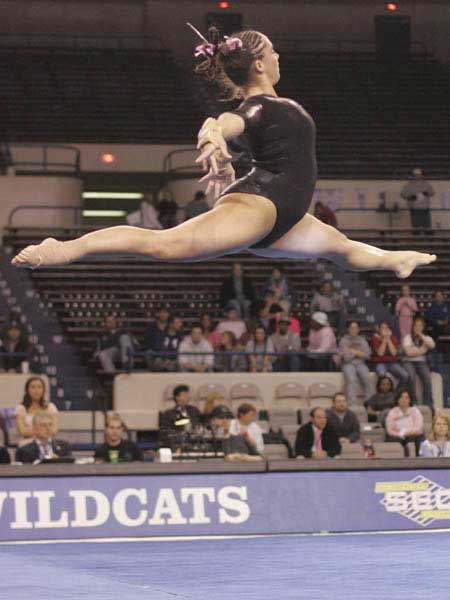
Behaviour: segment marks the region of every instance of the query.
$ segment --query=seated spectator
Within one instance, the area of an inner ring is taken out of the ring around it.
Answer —
[[[169,190],[165,190],[164,194],[158,204],[158,217],[161,224],[164,229],[172,228],[177,225],[177,216],[178,206],[176,202],[173,198],[172,194]]]
[[[279,331],[271,335],[269,338],[273,345],[275,352],[283,355],[278,356],[274,362],[274,371],[292,372],[300,370],[300,360],[299,353],[301,350],[301,341],[299,335],[289,329],[290,325],[290,317],[284,316],[279,319]]]
[[[208,211],[210,207],[209,206],[206,200],[206,194],[202,191],[197,191],[192,201],[186,205],[185,210],[185,220],[188,220],[201,214]]]
[[[104,371],[113,373],[116,369],[115,362],[120,363],[121,368],[125,370],[132,368],[133,343],[131,337],[125,330],[118,327],[116,318],[112,315],[108,315],[105,320],[105,325],[106,331],[98,337],[94,356],[98,359]]]
[[[203,328],[200,323],[193,324],[190,334],[183,339],[179,346],[179,360],[180,370],[184,372],[193,372],[202,373],[212,370],[214,361],[213,348],[209,342],[203,338]]]
[[[231,421],[233,418],[233,414],[227,406],[223,405],[219,405],[211,412],[211,425],[215,442],[220,442],[222,450],[225,454],[225,459],[229,461],[258,461],[262,459],[255,446],[247,439],[240,435],[233,435],[230,431]]]
[[[208,341],[214,349],[220,344],[220,336],[215,326],[211,317],[210,313],[206,312],[201,315],[200,319],[200,323],[203,328],[203,335],[204,339]]]
[[[263,432],[260,426],[255,421],[257,418],[257,413],[256,409],[252,404],[244,403],[238,407],[237,414],[237,418],[232,420],[230,424],[230,434],[242,436],[255,446],[258,452],[262,454],[264,450]]]
[[[300,427],[297,433],[295,445],[295,452],[296,456],[302,455],[306,458],[320,458],[333,457],[341,453],[341,446],[336,432],[327,421],[327,416],[324,409],[317,407],[310,412],[311,421]]]
[[[394,375],[398,380],[398,386],[403,387],[408,386],[410,378],[407,369],[398,361],[398,351],[399,343],[397,338],[391,330],[389,324],[385,322],[381,322],[377,327],[377,332],[371,337],[371,345],[373,353],[372,362],[375,363],[377,375],[381,377],[388,374]]]
[[[202,424],[206,427],[210,427],[211,415],[214,409],[218,406],[224,404],[225,400],[221,393],[217,391],[213,391],[208,394],[204,403],[202,412],[201,417]]]
[[[49,416],[52,424],[51,431],[51,436],[56,437],[58,429],[58,410],[56,406],[45,398],[45,383],[43,379],[39,377],[30,377],[25,384],[25,391],[22,403],[16,407],[16,428],[19,435],[18,445],[22,446],[33,442],[33,418],[35,414],[43,412]]]
[[[368,418],[369,422],[379,422],[384,426],[385,417],[388,411],[395,406],[396,396],[394,389],[394,384],[391,378],[387,376],[381,376],[377,383],[376,393],[372,396],[369,399],[365,404],[368,414]]]
[[[5,322],[2,329],[1,333],[1,337],[3,337],[5,331],[11,327],[15,327],[19,329],[21,333],[20,340],[25,345],[29,343],[29,337],[27,329],[23,321],[23,317],[18,307],[13,307],[10,311],[8,317]]]
[[[351,406],[355,404],[357,399],[357,390],[358,380],[362,383],[365,394],[365,399],[368,400],[376,392],[370,378],[370,372],[365,362],[370,356],[370,349],[366,340],[359,334],[360,330],[359,325],[356,321],[350,321],[348,328],[348,333],[340,339],[339,349],[342,360],[342,370],[346,384],[346,395]]]
[[[233,332],[225,331],[220,336],[220,344],[214,357],[214,371],[219,372],[243,372],[247,371],[247,358],[241,353],[244,351],[244,347],[237,342],[236,337]]]
[[[11,322],[7,327],[3,329],[0,341],[0,371],[5,372],[16,373],[21,372],[21,366],[23,362],[30,362],[32,352],[32,348],[28,342],[28,338],[23,336],[21,329],[16,322]]]
[[[8,451],[6,447],[8,444],[8,432],[7,428],[6,421],[2,414],[0,414],[0,464],[10,464],[10,457]]]
[[[24,463],[33,463],[38,460],[48,460],[60,457],[67,457],[71,455],[69,444],[65,441],[54,438],[54,424],[51,416],[45,412],[38,412],[33,415],[32,422],[32,441],[19,447],[16,453],[16,461]]]
[[[265,329],[261,324],[254,329],[253,339],[247,342],[245,350],[249,355],[248,358],[248,367],[250,372],[269,372],[273,370],[273,363],[275,359],[274,352],[274,347],[272,341],[268,337]]]
[[[154,347],[153,364],[153,370],[161,372],[176,372],[179,366],[178,359],[178,350],[184,336],[182,331],[183,325],[182,319],[176,315],[170,315],[166,330],[156,337],[156,342]]]
[[[430,458],[450,458],[450,443],[449,439],[450,425],[450,421],[446,414],[436,414],[433,420],[431,433],[427,439],[421,443],[419,454],[421,457]]]
[[[288,331],[297,334],[300,338],[301,334],[301,329],[300,322],[297,318],[290,314],[284,311],[275,313],[274,319],[276,328],[274,332],[279,332],[280,321],[286,318],[289,320],[289,324]]]
[[[216,331],[219,335],[225,331],[229,331],[233,333],[238,341],[246,334],[247,328],[244,320],[240,319],[238,311],[234,308],[229,308],[226,313],[226,319],[221,320],[217,326]]]
[[[237,310],[240,318],[248,318],[250,313],[250,306],[255,298],[255,292],[251,282],[244,274],[243,269],[240,263],[234,262],[232,268],[232,272],[230,276],[223,281],[221,286],[219,302],[222,309],[232,306]]]
[[[158,313],[156,318],[149,323],[144,334],[142,349],[146,354],[146,359],[149,370],[153,369],[153,355],[156,346],[159,342],[159,338],[164,336],[167,328],[170,316],[169,310],[163,306]]]
[[[247,322],[247,329],[250,330],[252,324],[254,325],[253,330],[258,325],[263,325],[265,328],[267,333],[270,334],[274,333],[277,329],[277,320],[281,314],[288,314],[283,310],[282,306],[275,301],[275,296],[273,292],[268,292],[263,300],[258,298],[252,305],[252,312],[254,312],[254,317]]]
[[[450,305],[445,300],[444,293],[439,290],[435,292],[435,299],[427,311],[425,316],[427,324],[431,331],[430,332],[436,343],[439,344],[439,336],[449,334],[450,332]]]
[[[334,395],[332,408],[326,411],[327,418],[327,422],[335,431],[338,437],[340,444],[353,443],[358,441],[360,437],[360,427],[358,419],[355,413],[348,409],[348,404],[344,393],[339,392]]]
[[[400,339],[402,343],[406,335],[410,334],[412,327],[413,318],[418,310],[417,304],[415,298],[411,296],[410,285],[404,284],[401,289],[401,297],[396,301],[395,312],[398,318],[399,322]]]
[[[336,361],[329,355],[337,352],[337,341],[333,330],[328,323],[328,318],[326,313],[320,311],[313,313],[311,319],[310,330],[309,334],[307,352],[315,354],[317,356],[308,356],[307,361],[307,370],[318,371],[331,371]],[[327,356],[319,356],[322,354]]]
[[[337,221],[336,216],[333,210],[319,201],[317,201],[314,208],[314,216],[322,222],[335,228],[337,228]]]
[[[190,427],[193,431],[201,420],[201,414],[199,409],[195,406],[190,404],[190,392],[188,386],[182,384],[175,387],[173,391],[173,398],[176,406],[172,409],[166,410],[161,416],[161,429],[168,430],[176,430],[176,422],[183,419],[190,419]]]
[[[280,266],[272,269],[271,275],[263,287],[261,294],[264,299],[267,294],[271,294],[274,302],[282,307],[285,312],[289,313],[293,304],[296,302],[296,294],[294,290],[291,286],[283,268]]]
[[[414,441],[416,448],[416,454],[418,454],[421,443],[423,439],[423,418],[421,413],[417,406],[412,406],[411,397],[409,391],[405,389],[401,389],[397,392],[396,401],[396,406],[389,411],[386,418],[386,442],[398,442],[402,444],[405,452],[405,456],[409,456],[407,444]]]
[[[323,312],[327,315],[329,324],[340,333],[344,333],[347,313],[343,297],[340,293],[336,291],[331,281],[324,281],[319,288],[314,294],[310,306],[310,313]]]
[[[125,429],[125,425],[121,416],[117,413],[113,413],[107,417],[105,431],[105,442],[100,446],[96,448],[94,456],[96,463],[111,462],[130,462],[143,460],[142,453],[138,445],[130,440],[123,439],[123,434]]]
[[[434,411],[432,395],[431,378],[430,369],[427,362],[427,356],[429,352],[435,348],[435,343],[432,337],[425,334],[425,320],[421,317],[415,317],[413,321],[412,330],[403,340],[403,349],[405,354],[404,365],[410,376],[410,389],[414,403],[418,403],[415,396],[416,382],[416,376],[418,376],[422,383],[423,393],[423,403],[429,406]]]

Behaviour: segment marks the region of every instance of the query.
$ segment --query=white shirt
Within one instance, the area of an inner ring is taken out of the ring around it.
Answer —
[[[229,432],[233,435],[239,435],[248,434],[248,435],[254,443],[258,452],[263,453],[264,449],[263,432],[259,425],[253,421],[250,425],[246,426],[239,423],[238,419],[231,420]]]

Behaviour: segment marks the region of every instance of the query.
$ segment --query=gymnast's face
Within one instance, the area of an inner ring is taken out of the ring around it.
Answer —
[[[259,75],[265,75],[273,86],[280,80],[279,60],[279,56],[274,48],[272,43],[268,37],[263,34],[260,34],[264,44],[262,59],[256,61],[256,69]]]

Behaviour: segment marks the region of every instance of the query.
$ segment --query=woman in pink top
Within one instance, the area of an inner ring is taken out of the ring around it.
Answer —
[[[389,411],[386,420],[386,442],[398,442],[402,444],[405,452],[405,456],[409,456],[408,445],[409,442],[414,442],[416,447],[416,455],[418,455],[420,446],[424,438],[423,433],[423,419],[422,414],[416,406],[411,406],[411,396],[407,389],[400,389],[397,394],[396,401],[396,406]]]
[[[402,286],[402,295],[397,301],[395,310],[399,321],[400,338],[403,342],[404,337],[411,332],[413,318],[418,309],[416,301],[410,294],[410,286],[406,284]]]

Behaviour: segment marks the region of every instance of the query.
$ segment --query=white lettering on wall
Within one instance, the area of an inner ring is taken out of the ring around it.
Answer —
[[[52,520],[51,513],[51,499],[55,497],[55,493],[52,491],[46,491],[42,490],[33,492],[33,497],[37,499],[38,505],[38,520],[33,524],[37,528],[49,528],[68,527],[68,511],[61,511],[60,519]]]
[[[159,492],[153,516],[149,521],[149,525],[162,525],[166,524],[177,525],[182,525],[187,523],[187,519],[183,517],[175,497],[173,490],[169,488],[161,488],[160,492]],[[163,515],[168,515],[167,519],[163,518]]]
[[[5,492],[0,492],[0,517],[1,517],[3,509],[4,502],[7,497],[8,494]]]
[[[192,497],[193,516],[189,520],[189,524],[209,524],[212,520],[206,515],[205,508],[205,497],[210,503],[215,501],[215,489],[210,487],[206,488],[181,488],[181,501],[184,503],[188,502],[190,497]]]
[[[219,510],[219,522],[222,524],[226,523],[239,524],[243,523],[249,519],[250,511],[247,501],[247,488],[244,486],[240,487],[234,486],[227,486],[219,490],[217,498],[221,507]],[[230,514],[230,511],[237,514]],[[232,497],[233,495],[238,497]]]
[[[96,490],[74,490],[69,492],[69,496],[74,499],[74,519],[70,524],[71,527],[97,527],[102,525],[108,520],[110,513],[110,508],[109,501],[106,495]],[[94,516],[92,518],[88,518],[87,511],[87,504],[88,498],[94,502],[95,506]]]
[[[114,498],[112,505],[112,510],[115,517],[120,524],[129,527],[137,527],[144,524],[148,515],[148,511],[144,509],[140,510],[138,516],[131,518],[127,511],[127,500],[132,497],[136,497],[143,506],[147,503],[147,491],[143,488],[138,489],[132,488],[126,488],[119,491]]]
[[[14,501],[15,520],[10,524],[11,529],[31,529],[33,526],[32,522],[28,520],[28,512],[27,501],[31,496],[31,492],[25,491],[14,491],[9,493],[9,497]]]

